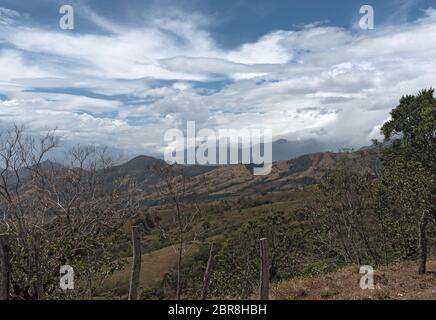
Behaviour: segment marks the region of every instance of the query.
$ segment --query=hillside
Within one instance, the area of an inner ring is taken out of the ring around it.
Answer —
[[[340,157],[346,153],[321,152],[300,156],[293,159],[273,162],[272,172],[264,176],[256,176],[252,174],[252,165],[239,164],[235,165],[204,166],[198,165],[175,165],[175,171],[183,171],[188,178],[186,188],[189,194],[195,195],[200,200],[212,200],[221,199],[238,195],[238,197],[272,192],[298,190],[310,185],[318,183],[324,174],[335,167]],[[123,191],[132,186],[144,193],[141,197],[145,204],[152,204],[163,200],[162,195],[157,192],[158,187],[162,181],[157,169],[166,164],[163,160],[144,155],[140,155],[122,164],[109,167],[98,172],[106,188],[112,190],[115,186]],[[376,159],[376,151],[372,148],[365,148],[345,155],[351,159],[355,166],[373,173]],[[42,170],[54,170],[59,171],[66,170],[66,166],[54,162],[46,161],[41,164]],[[25,168],[19,171],[21,181],[26,181],[30,176],[30,170]],[[11,171],[8,183],[13,184],[15,180],[15,176]]]
[[[253,194],[300,189],[308,185],[317,183],[326,172],[334,168],[342,153],[323,152],[300,156],[294,159],[274,162],[272,172],[265,176],[253,176],[249,165],[197,166],[177,166],[176,169],[183,169],[188,176],[192,177],[188,183],[187,188],[191,194],[195,194],[203,199],[216,199],[236,195],[241,196]],[[122,165],[111,168],[104,173],[108,182],[118,179],[125,181],[126,185],[132,181],[144,191],[149,191],[147,199],[160,199],[160,195],[156,194],[155,190],[160,181],[154,170],[154,166],[163,164],[162,160],[144,156],[140,156]],[[361,167],[364,170],[374,171],[376,152],[372,149],[366,149],[347,154],[357,167]]]
[[[374,280],[375,290],[361,290],[359,284],[361,276],[358,266],[350,266],[342,268],[334,272],[310,278],[292,279],[273,286],[271,289],[273,299],[288,300],[357,300],[365,299],[378,300],[436,300],[436,260],[434,258],[428,261],[429,272],[425,275],[418,275],[416,271],[419,262],[414,261],[402,262],[389,267],[385,267],[375,268]]]

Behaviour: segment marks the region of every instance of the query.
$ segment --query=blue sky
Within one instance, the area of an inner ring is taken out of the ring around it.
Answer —
[[[185,12],[197,12],[206,16],[212,21],[206,28],[214,37],[218,44],[224,48],[231,48],[247,42],[254,41],[263,35],[274,30],[292,30],[299,26],[319,21],[323,21],[339,27],[351,28],[358,18],[359,8],[364,4],[370,4],[375,10],[378,25],[390,23],[395,19],[397,24],[414,20],[422,15],[422,10],[435,5],[435,0],[388,0],[384,1],[334,0],[325,1],[315,0],[277,0],[273,1],[245,0],[222,0],[218,1],[204,0],[129,0],[128,2],[120,0],[61,1],[53,0],[28,1],[22,0],[1,0],[0,6],[31,15],[35,23],[48,26],[57,24],[59,16],[59,6],[63,4],[69,4],[88,7],[114,22],[124,24],[139,25],[147,12],[164,12],[169,8],[176,8]],[[93,23],[78,14],[76,32],[100,32]]]
[[[163,146],[163,133],[171,127],[183,128],[188,120],[196,120],[199,126],[213,129],[224,128],[272,128],[274,137],[298,141],[314,139],[333,148],[362,146],[378,135],[378,130],[401,95],[414,93],[424,87],[434,86],[436,81],[436,42],[428,39],[436,39],[436,0],[398,0],[376,1],[334,0],[330,1],[297,0],[256,1],[242,0],[138,1],[69,1],[75,10],[75,30],[61,30],[58,25],[60,7],[65,1],[48,1],[0,0],[0,126],[5,127],[14,123],[24,123],[30,132],[38,134],[54,126],[68,143],[77,142],[105,145],[132,153],[160,154]],[[372,5],[375,12],[375,30],[358,29],[359,9],[364,4]]]

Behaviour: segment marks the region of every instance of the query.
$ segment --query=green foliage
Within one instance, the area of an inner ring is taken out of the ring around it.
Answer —
[[[430,173],[434,174],[436,170],[436,154],[435,150],[436,146],[436,100],[434,97],[434,89],[422,90],[417,96],[406,96],[401,99],[399,104],[391,113],[391,120],[385,123],[381,129],[386,139],[394,139],[392,146],[385,151],[384,158],[385,161],[399,160],[420,162],[423,168],[432,169]]]
[[[264,190],[262,196],[242,196],[237,199],[216,201],[208,204],[207,217],[198,220],[185,219],[184,212],[179,212],[178,223],[164,233],[159,218],[147,211],[133,222],[143,226],[144,233],[149,237],[146,252],[172,244],[174,238],[183,243],[192,237],[204,243],[195,254],[184,256],[180,271],[180,283],[175,270],[168,273],[151,287],[143,290],[141,299],[164,299],[177,297],[177,285],[182,289],[181,298],[196,299],[201,295],[203,276],[209,256],[209,244],[204,241],[214,235],[222,235],[225,240],[215,245],[214,264],[208,296],[212,298],[249,298],[257,291],[260,265],[259,252],[259,238],[268,238],[272,260],[271,282],[279,282],[294,277],[305,277],[328,272],[343,264],[388,264],[396,260],[416,258],[418,254],[427,249],[422,243],[423,234],[430,234],[430,244],[434,243],[435,226],[422,221],[426,219],[436,220],[435,202],[436,186],[436,103],[433,89],[421,91],[417,96],[405,96],[391,113],[391,119],[380,128],[389,144],[377,144],[382,159],[376,159],[376,175],[366,164],[360,165],[346,151],[342,153],[335,168],[326,173],[319,185],[308,188],[316,194],[316,204],[294,213],[266,212],[264,216],[239,225],[230,221],[223,213],[271,204]],[[12,225],[0,224],[0,231],[12,234],[11,246],[13,295],[22,299],[44,298],[57,299],[92,297],[99,280],[121,267],[122,256],[130,255],[129,246],[130,236],[123,229],[126,225],[111,206],[102,211],[110,199],[103,193],[100,199],[102,204],[93,208],[94,199],[88,199],[89,207],[83,207],[89,192],[84,192],[86,184],[77,183],[63,192],[69,202],[77,188],[84,197],[69,214],[53,214],[54,208],[47,209],[47,204],[37,207],[38,201],[21,203],[17,208],[27,207],[28,211],[42,211],[42,232],[28,216],[23,221],[27,223],[28,231],[19,230],[21,221]],[[77,289],[72,293],[65,293],[59,290],[59,267],[65,263],[75,267]],[[284,176],[306,168],[310,163],[308,158],[297,167],[293,167]],[[66,180],[54,181],[60,185],[69,185],[71,178],[69,174]],[[6,203],[3,211],[11,210],[12,206]],[[268,183],[266,178],[258,184]],[[187,207],[188,217],[192,209]],[[71,224],[70,218],[78,220]]]
[[[244,224],[237,230],[229,235],[227,241],[216,249],[216,257],[209,290],[209,296],[217,298],[233,297],[248,298],[258,286],[259,270],[259,239],[267,236],[270,246],[272,262],[271,273],[271,281],[276,282],[284,280],[294,276],[308,276],[334,269],[341,262],[325,245],[325,241],[320,241],[320,236],[314,236],[315,229],[307,221],[298,219],[295,214],[286,214],[282,212],[277,212]],[[185,261],[182,268],[183,282],[183,297],[190,299],[198,298],[201,293],[203,276],[209,255],[208,246],[204,246],[200,251]],[[158,286],[144,293],[143,297],[159,296],[159,292],[165,291],[165,295],[170,297],[174,295],[177,275],[173,272],[168,274]],[[301,215],[307,218],[305,213]]]
[[[318,204],[311,208],[313,225],[327,235],[331,249],[337,251],[347,263],[366,264],[379,264],[381,254],[379,250],[380,236],[380,227],[374,204],[374,176],[366,169],[358,166],[350,160],[349,153],[345,152],[341,156],[335,168],[326,174],[318,186]]]
[[[54,219],[46,226],[48,231],[44,238],[40,236],[36,239],[28,236],[25,240],[35,246],[34,256],[29,256],[22,242],[16,241],[16,230],[10,228],[8,232],[12,235],[11,248],[12,281],[13,295],[25,299],[34,299],[33,293],[37,290],[36,286],[40,283],[42,297],[46,299],[70,299],[88,297],[92,297],[100,278],[119,270],[123,267],[123,261],[117,258],[119,253],[114,249],[123,237],[123,233],[119,229],[120,224],[106,225],[100,222],[91,234],[81,234],[77,233],[69,238],[62,227],[66,225],[64,216]],[[75,279],[75,291],[62,291],[59,286],[59,267],[66,264],[73,266]],[[35,264],[28,265],[29,260]]]
[[[339,265],[347,263],[376,265],[383,263],[388,264],[398,259],[415,258],[418,252],[418,228],[423,211],[435,217],[434,206],[436,159],[435,145],[436,129],[436,103],[432,89],[422,91],[419,95],[402,97],[399,105],[391,113],[392,119],[383,126],[382,131],[387,139],[394,140],[386,147],[378,143],[379,152],[383,149],[381,159],[376,159],[375,173],[367,166],[352,161],[349,150],[343,152],[335,168],[326,174],[314,191],[317,196],[317,203],[305,211],[294,214],[274,213],[247,223],[229,235],[217,253],[214,270],[211,277],[210,296],[217,298],[230,297],[249,298],[257,288],[260,267],[258,242],[260,238],[268,237],[272,256],[271,281],[276,282],[298,276],[309,276],[330,271]],[[208,258],[208,249],[206,245],[202,250],[186,261],[183,267],[183,298],[196,298],[200,296],[203,274]],[[174,292],[175,274],[171,273],[156,287],[142,297],[161,297],[163,293]],[[239,198],[237,208],[245,208],[259,205],[255,197]]]
[[[422,219],[436,219],[435,202],[436,180],[436,102],[433,89],[421,91],[417,96],[406,96],[401,99],[399,104],[391,113],[391,120],[385,123],[381,129],[386,139],[392,141],[391,145],[384,150],[382,156],[383,169],[379,186],[379,210],[386,226],[387,236],[390,242],[391,251],[395,252],[403,258],[415,258],[418,252],[419,232],[419,224]]]

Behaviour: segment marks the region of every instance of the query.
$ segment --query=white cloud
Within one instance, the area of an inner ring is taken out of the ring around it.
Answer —
[[[164,16],[152,19],[137,27],[117,25],[84,7],[84,14],[105,32],[101,34],[83,34],[32,27],[19,20],[20,15],[0,9],[0,76],[0,94],[8,96],[9,100],[1,102],[0,119],[1,123],[23,122],[36,131],[55,126],[69,139],[103,143],[116,147],[147,153],[162,146],[164,129],[175,126],[184,128],[187,120],[196,120],[199,127],[222,128],[272,128],[275,136],[294,140],[311,138],[357,146],[365,144],[377,134],[377,129],[403,94],[411,94],[436,84],[436,42],[428,39],[436,39],[436,10],[428,9],[418,21],[364,32],[317,24],[309,25],[297,31],[278,30],[260,37],[256,42],[243,44],[235,49],[225,50],[217,46],[212,34],[206,31],[208,18],[197,14],[183,16],[175,12],[170,12],[170,18]],[[62,93],[34,92],[34,88],[71,88],[91,90],[95,94],[126,96],[124,100],[109,100],[97,95],[93,98]],[[218,91],[209,81],[228,80]]]
[[[0,50],[0,79],[3,81],[7,81],[13,83],[14,79],[21,78],[29,78],[48,77],[52,75],[52,74],[44,70],[40,67],[33,64],[26,60],[24,56],[19,52],[15,50]]]
[[[5,8],[1,8],[0,6],[0,25],[9,25],[13,24],[16,18],[20,17],[20,14],[16,11]]]

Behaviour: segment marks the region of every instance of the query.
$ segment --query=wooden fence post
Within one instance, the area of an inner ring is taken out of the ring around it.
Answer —
[[[425,274],[426,272],[427,254],[427,228],[429,221],[430,220],[427,212],[424,212],[419,223],[419,245],[420,263],[418,271],[419,274]]]
[[[269,300],[269,294],[270,274],[270,270],[271,264],[268,240],[267,238],[263,238],[259,240],[260,244],[260,257],[261,261],[260,278],[260,287],[259,300]]]
[[[133,252],[132,269],[130,283],[128,300],[138,300],[138,294],[140,281],[141,259],[141,244],[140,231],[138,226],[132,226],[132,238]]]
[[[9,235],[5,234],[0,234],[0,300],[9,300],[10,296],[10,284],[11,270],[9,252]]]
[[[204,274],[203,283],[203,287],[202,291],[201,300],[206,300],[208,288],[209,288],[210,280],[210,276],[212,271],[214,259],[213,251],[214,245],[214,243],[212,243],[210,247],[209,259],[208,260],[206,269]]]

